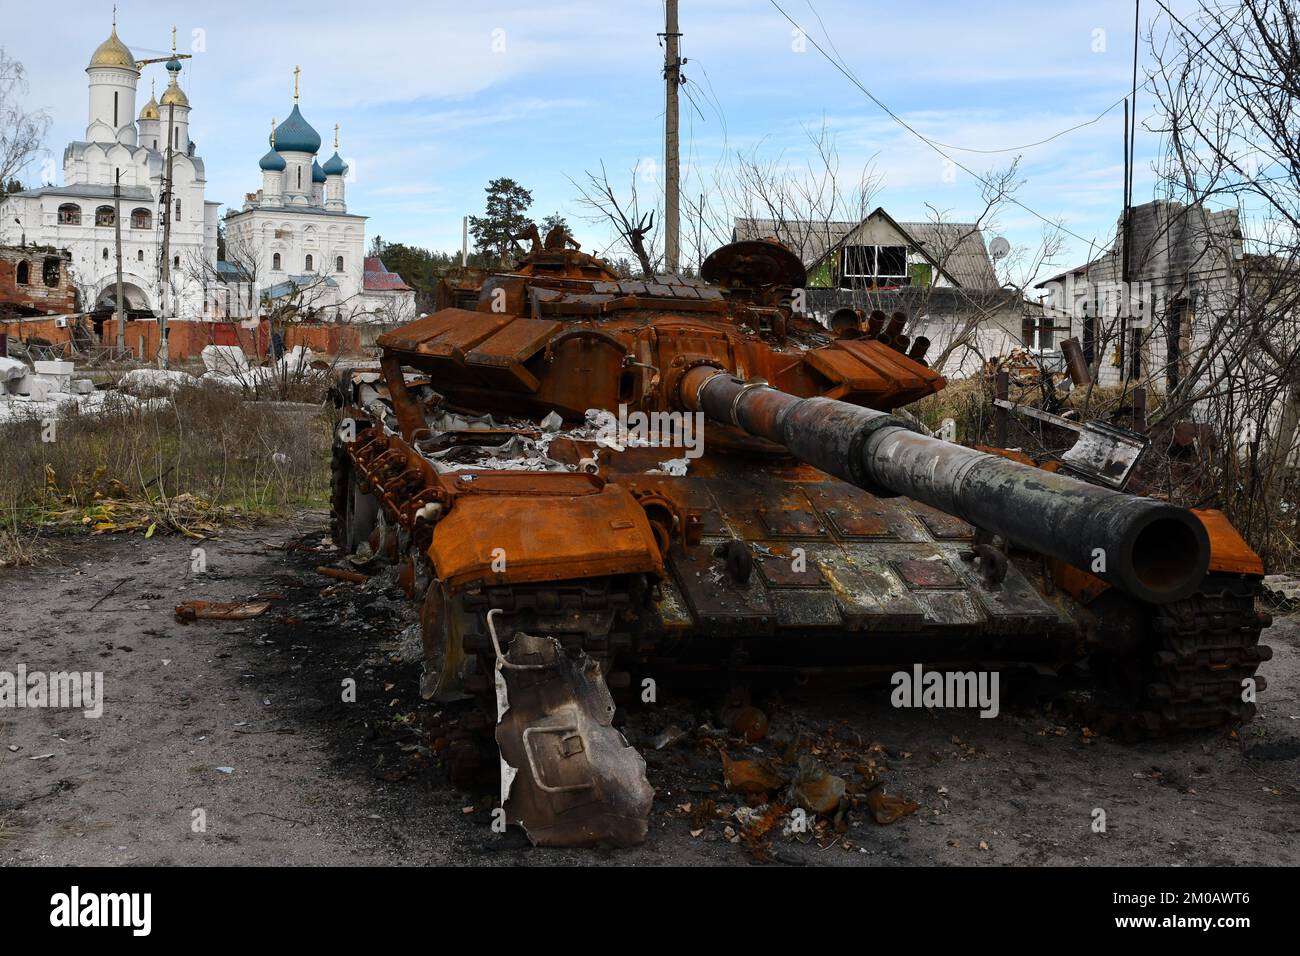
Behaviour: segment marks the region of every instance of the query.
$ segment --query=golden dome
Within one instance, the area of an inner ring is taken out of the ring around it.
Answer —
[[[143,107],[139,116],[139,120],[144,121],[156,121],[161,119],[159,105],[154,96],[152,94],[150,99]]]
[[[96,49],[91,58],[88,68],[105,67],[118,67],[138,71],[135,60],[131,52],[118,37],[114,26],[110,37]]]
[[[173,82],[165,91],[160,101],[160,105],[167,106],[185,107],[188,108],[190,104],[184,92]]]

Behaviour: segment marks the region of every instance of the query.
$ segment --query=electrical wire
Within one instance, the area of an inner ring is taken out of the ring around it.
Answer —
[[[769,0],[776,10],[806,38],[810,41],[818,52],[879,108],[904,129],[920,140],[957,168],[965,172],[987,188],[998,191],[987,179],[945,153],[938,143],[922,134],[891,109],[862,84],[852,72],[834,58],[787,13],[776,0]],[[1061,223],[1038,212],[1012,196],[1005,196],[1006,200],[1050,226],[1090,246],[1095,244],[1095,238],[1089,239],[1067,228]]]

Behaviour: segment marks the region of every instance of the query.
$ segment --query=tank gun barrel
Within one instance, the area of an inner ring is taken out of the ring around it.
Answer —
[[[1110,489],[921,434],[902,417],[821,397],[801,399],[759,381],[745,382],[718,368],[701,365],[682,377],[678,398],[688,410],[702,412],[707,419],[780,444],[802,461],[881,496],[903,495],[957,517],[1014,544],[1058,559],[1096,576],[1142,600],[1162,604],[1191,596],[1207,572],[1210,553],[1209,536],[1194,513],[1170,504]]]

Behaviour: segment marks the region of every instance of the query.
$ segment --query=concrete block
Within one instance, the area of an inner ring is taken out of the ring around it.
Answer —
[[[19,380],[14,389],[17,395],[23,396],[33,401],[45,401],[50,393],[56,390],[50,381],[46,377],[30,374]]]
[[[238,375],[248,370],[248,360],[242,348],[235,346],[210,344],[203,348],[201,356],[207,371],[230,375]]]

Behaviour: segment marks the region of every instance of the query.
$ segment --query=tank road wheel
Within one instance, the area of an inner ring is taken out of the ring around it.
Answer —
[[[352,464],[345,451],[344,444],[336,432],[332,445],[331,460],[331,513],[330,520],[331,538],[338,547],[344,548],[348,509],[351,496]]]
[[[424,660],[424,671],[420,685],[421,696],[425,699],[446,703],[469,698],[462,683],[466,657],[463,641],[464,608],[461,595],[449,595],[446,585],[434,580],[427,589],[420,614]]]
[[[492,763],[490,756],[484,756],[485,731],[490,725],[484,714],[482,703],[465,692],[463,682],[466,658],[463,641],[464,617],[463,601],[459,594],[449,594],[445,584],[434,580],[427,588],[420,615],[424,656],[424,670],[420,683],[420,694],[425,699],[442,703],[447,716],[447,744],[445,760],[452,785],[459,789],[472,789],[481,768]]]
[[[373,495],[362,493],[357,485],[355,469],[343,443],[336,433],[333,445],[331,463],[331,537],[335,544],[347,554],[355,553],[360,544],[368,541],[378,519],[378,501]]]

